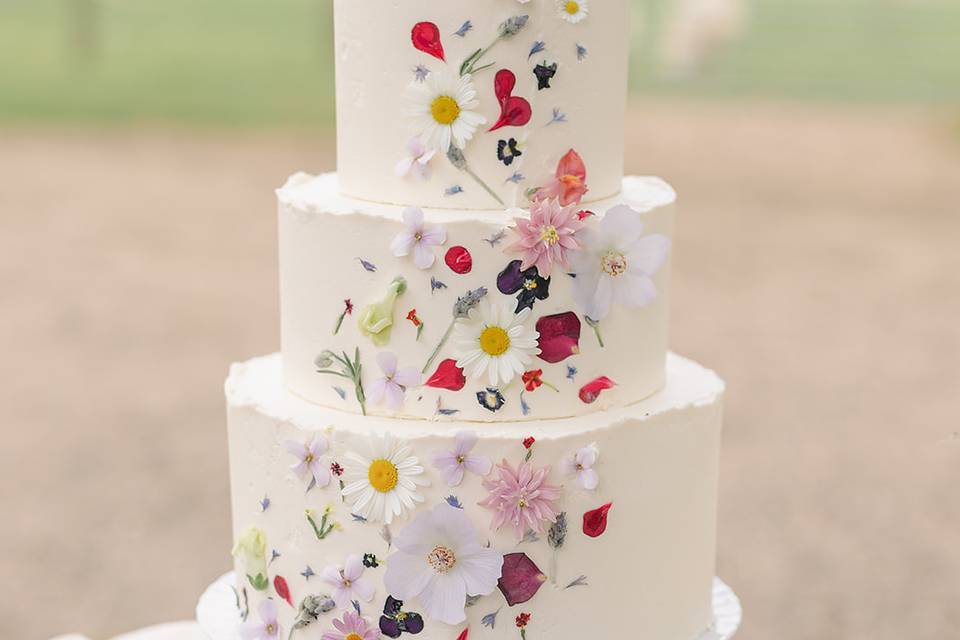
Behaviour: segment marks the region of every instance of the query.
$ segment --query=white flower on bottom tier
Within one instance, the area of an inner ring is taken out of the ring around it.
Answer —
[[[652,278],[665,263],[671,244],[669,238],[660,234],[642,235],[643,225],[640,213],[625,205],[620,205],[607,212],[603,219],[580,231],[578,235],[581,250],[570,254],[570,266],[576,276],[573,281],[574,300],[589,318],[595,321],[603,320],[608,314],[612,303],[634,308],[646,306],[656,298],[658,292]]]
[[[352,452],[345,455],[345,467],[343,495],[351,504],[352,513],[373,521],[383,521],[388,524],[406,510],[413,509],[418,501],[423,503],[424,499],[417,491],[417,486],[428,486],[429,482],[417,457],[410,455],[410,447],[404,443],[396,443],[391,436],[382,439],[372,438],[371,443],[371,457],[366,457]]]
[[[363,577],[364,569],[362,556],[358,554],[352,554],[346,558],[343,566],[329,565],[321,571],[320,575],[323,580],[334,587],[332,596],[334,601],[339,609],[349,609],[352,605],[352,601],[356,599],[368,602],[372,600],[375,594],[375,588]]]
[[[498,304],[483,300],[478,307],[470,310],[467,317],[458,319],[454,328],[453,345],[453,356],[457,364],[470,379],[478,379],[486,374],[490,386],[495,387],[509,384],[515,376],[522,374],[535,356],[540,353],[538,342],[539,333],[525,326],[531,311],[528,307],[514,315],[514,303]]]
[[[398,368],[397,356],[390,352],[381,352],[375,357],[383,375],[383,376],[374,380],[370,385],[367,392],[367,399],[376,404],[384,404],[388,409],[396,411],[402,407],[407,389],[420,385],[421,377],[420,371],[413,367]]]
[[[421,136],[426,146],[446,155],[452,143],[462,149],[473,136],[479,126],[485,123],[486,119],[474,110],[479,106],[476,89],[469,74],[458,77],[447,71],[436,71],[429,74],[423,82],[413,82],[407,90],[408,114],[412,119],[417,134]]]
[[[422,512],[393,539],[398,551],[389,557],[384,580],[386,589],[394,598],[405,600],[416,598],[427,616],[448,624],[459,624],[465,620],[465,604],[467,596],[481,596],[490,594],[496,589],[503,565],[503,555],[483,545],[470,519],[463,510],[442,502],[430,511]]]

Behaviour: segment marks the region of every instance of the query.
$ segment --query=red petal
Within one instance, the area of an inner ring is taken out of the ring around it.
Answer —
[[[421,22],[414,25],[411,34],[411,39],[414,47],[419,50],[443,61],[445,61],[443,48],[440,36],[439,28],[433,22]]]
[[[608,503],[598,508],[587,512],[583,515],[583,531],[585,535],[595,538],[603,534],[606,530],[608,513],[612,507],[612,503]]]
[[[586,181],[586,170],[585,163],[576,151],[570,149],[561,159],[558,164],[556,175],[559,179],[566,175],[572,175],[577,177],[582,181]]]
[[[469,627],[467,627],[458,635],[457,640],[467,640],[469,635]]]
[[[524,126],[529,122],[532,116],[532,110],[528,101],[521,97],[515,96],[511,96],[506,99],[502,106],[502,111],[498,120],[488,131],[493,131],[505,126]]]
[[[495,94],[501,106],[511,95],[516,83],[516,78],[514,73],[507,69],[502,69],[496,73],[494,84]]]
[[[585,404],[590,404],[596,401],[601,391],[613,388],[617,384],[612,380],[605,376],[600,376],[582,387],[579,393],[580,398]]]
[[[472,257],[469,251],[464,246],[456,246],[451,248],[446,252],[445,261],[448,267],[457,274],[468,274],[472,269]]]
[[[425,386],[454,391],[458,391],[464,388],[466,381],[463,370],[456,365],[456,360],[452,359],[445,359],[439,364],[437,369],[427,382]]]
[[[558,363],[571,356],[579,353],[579,341],[581,330],[581,322],[573,311],[559,314],[541,317],[536,324],[536,329],[539,333],[538,344],[541,350],[539,357],[543,360],[550,363]]]
[[[287,582],[281,575],[276,575],[274,581],[274,588],[278,596],[279,596],[284,600],[292,607],[294,606]]]

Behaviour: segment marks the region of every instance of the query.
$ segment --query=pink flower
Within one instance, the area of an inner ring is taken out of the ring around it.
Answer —
[[[407,146],[407,151],[408,155],[401,160],[397,165],[395,171],[397,176],[404,177],[411,173],[411,172],[423,181],[429,180],[432,174],[430,163],[437,150],[425,148],[419,137],[414,137],[409,142]]]
[[[546,478],[550,470],[549,466],[537,469],[528,461],[522,462],[516,470],[504,459],[496,468],[494,478],[484,481],[484,487],[490,492],[488,497],[478,504],[494,511],[491,529],[499,530],[504,524],[508,524],[514,528],[518,539],[522,539],[527,529],[542,533],[544,522],[554,523],[557,516],[557,509],[554,503],[560,496],[560,488],[547,483]]]
[[[379,630],[370,624],[362,616],[352,611],[346,611],[343,616],[342,620],[334,619],[332,623],[336,631],[325,631],[322,636],[322,640],[356,640],[357,637],[361,640],[377,640],[380,636]]]
[[[261,622],[256,622],[252,621],[244,623],[240,628],[240,637],[244,640],[276,640],[280,638],[282,631],[278,621],[278,614],[276,602],[272,599],[266,599],[259,605],[258,612]]]
[[[558,164],[555,177],[535,193],[534,199],[539,200],[557,198],[562,206],[566,206],[579,203],[588,190],[586,183],[586,168],[582,158],[571,148]]]
[[[385,404],[389,410],[398,410],[403,404],[406,390],[420,384],[421,378],[419,371],[413,367],[398,368],[397,356],[390,352],[380,352],[376,358],[384,377],[375,380],[371,383],[367,394],[369,401],[378,404]]]
[[[578,250],[580,246],[575,237],[585,224],[579,220],[574,206],[564,206],[555,198],[533,201],[530,210],[530,219],[516,218],[516,226],[511,229],[516,234],[516,241],[505,249],[510,253],[522,254],[521,272],[535,265],[541,277],[549,277],[554,265],[567,266],[567,252]]]
[[[475,433],[468,431],[462,431],[456,434],[453,450],[435,452],[432,458],[433,465],[440,470],[442,477],[449,487],[460,486],[466,470],[481,476],[486,476],[492,468],[492,462],[485,456],[470,453],[479,439]]]
[[[357,599],[367,602],[371,601],[375,594],[375,589],[367,580],[362,577],[364,570],[362,555],[354,554],[347,557],[343,567],[332,565],[326,567],[320,574],[323,580],[334,587],[333,599],[339,609],[350,609],[352,600]]]

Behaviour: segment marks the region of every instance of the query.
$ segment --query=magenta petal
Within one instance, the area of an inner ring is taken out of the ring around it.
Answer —
[[[590,404],[596,401],[602,391],[616,387],[616,382],[605,376],[600,376],[583,386],[579,393],[580,400],[587,404]]]
[[[458,391],[464,388],[466,380],[462,369],[456,366],[456,360],[452,359],[445,359],[439,364],[437,369],[425,384],[429,387],[454,391]]]
[[[600,536],[606,531],[608,515],[613,503],[607,503],[596,509],[586,512],[583,517],[583,531],[585,535],[595,538]]]
[[[525,553],[520,552],[505,555],[500,579],[498,585],[509,606],[512,606],[530,601],[548,578],[533,562]]]
[[[575,312],[567,312],[559,314],[546,316],[539,319],[536,324],[536,329],[539,333],[538,344],[541,350],[539,357],[549,363],[558,363],[579,352],[579,342],[581,330],[581,323]]]

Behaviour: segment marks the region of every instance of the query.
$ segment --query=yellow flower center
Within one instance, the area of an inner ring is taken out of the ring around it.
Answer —
[[[266,626],[265,631],[266,631],[268,635],[274,635],[276,631],[275,626],[275,625],[271,623]]]
[[[460,455],[456,456],[456,461],[458,464],[462,464],[465,462],[465,458],[463,455]]]
[[[372,462],[368,470],[368,479],[371,486],[380,493],[387,493],[394,489],[398,482],[398,472],[396,466],[388,460],[382,459],[377,459]]]
[[[435,121],[444,125],[449,125],[456,121],[460,114],[460,109],[459,105],[455,99],[449,96],[444,95],[434,99],[431,105],[431,112]]]
[[[506,352],[510,346],[510,339],[507,333],[503,328],[496,326],[492,326],[484,329],[480,336],[479,341],[481,349],[487,354],[491,356],[499,356]]]
[[[456,563],[456,557],[454,551],[446,547],[437,545],[428,555],[427,560],[428,564],[438,573],[445,573],[451,569]]]
[[[361,636],[355,632],[352,632],[346,636],[344,640],[363,640],[362,636]]]
[[[627,261],[625,256],[621,253],[614,251],[609,251],[601,256],[601,269],[608,275],[614,277],[621,275],[627,270]]]
[[[307,453],[304,459],[304,462],[308,464],[312,463],[314,461],[314,457],[312,453]]]
[[[541,229],[540,240],[552,246],[558,243],[560,238],[557,229],[552,225],[546,225]]]
[[[574,1],[568,1],[565,5],[564,9],[568,14],[573,15],[577,14],[580,8],[578,2]]]

